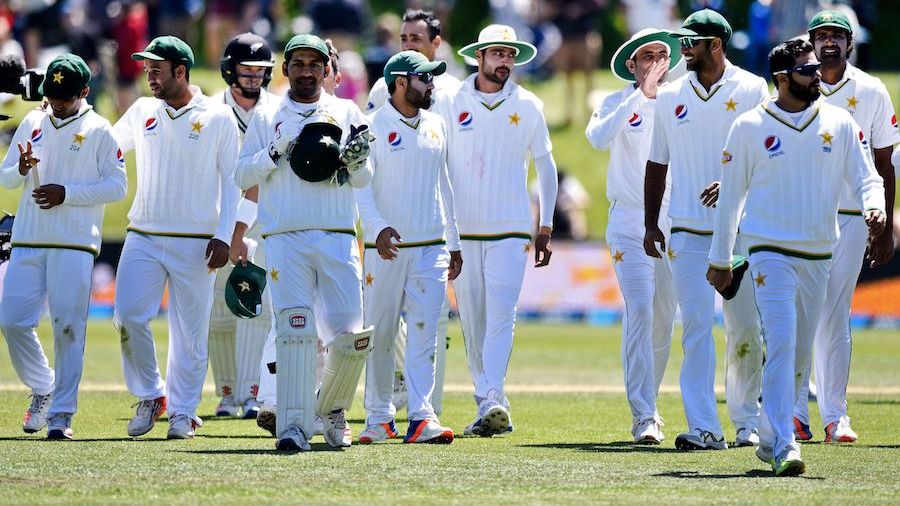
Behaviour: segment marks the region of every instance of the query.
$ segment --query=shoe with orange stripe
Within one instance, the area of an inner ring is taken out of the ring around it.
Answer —
[[[404,443],[420,443],[443,444],[451,444],[454,438],[454,435],[451,429],[440,425],[436,420],[425,419],[423,420],[411,420],[407,434],[404,439]]]
[[[154,426],[156,421],[165,413],[167,406],[167,400],[166,396],[162,396],[155,399],[149,399],[143,400],[135,405],[137,407],[135,416],[129,421],[127,432],[129,436],[134,437],[140,436],[149,432]]]
[[[858,436],[850,425],[850,418],[846,416],[842,416],[838,421],[830,423],[825,429],[825,443],[853,443],[857,441]]]
[[[809,425],[804,423],[795,416],[793,419],[795,438],[799,441],[810,441],[813,437]]]
[[[367,426],[359,435],[359,444],[369,444],[397,438],[398,434],[395,426],[395,422],[392,420],[388,423],[372,424]]]

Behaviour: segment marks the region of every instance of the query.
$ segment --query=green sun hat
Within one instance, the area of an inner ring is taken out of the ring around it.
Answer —
[[[525,64],[529,62],[536,56],[537,50],[535,46],[527,42],[517,40],[515,32],[513,28],[506,25],[493,24],[484,28],[479,34],[477,42],[472,43],[460,49],[457,53],[464,57],[475,59],[475,53],[480,50],[489,47],[498,46],[511,48],[516,51],[515,62],[516,66]]]
[[[843,12],[832,10],[825,10],[816,14],[809,23],[808,32],[812,33],[815,29],[825,27],[831,27],[840,28],[845,30],[852,35],[852,24],[849,18]]]
[[[726,45],[732,36],[732,28],[728,22],[722,15],[715,11],[710,9],[703,9],[693,13],[684,20],[681,28],[673,32],[670,36],[677,38],[692,37],[717,37],[722,39]]]
[[[57,56],[49,65],[44,79],[39,86],[38,91],[43,96],[56,99],[70,99],[79,95],[81,91],[90,81],[92,74],[86,62],[80,57],[70,53]]]
[[[430,61],[422,54],[416,51],[409,50],[400,52],[394,55],[389,59],[384,68],[383,75],[385,83],[389,85],[395,81],[397,77],[406,75],[410,73],[430,73],[436,76],[443,74],[446,70],[446,63],[442,61]]]
[[[291,52],[298,49],[311,49],[321,54],[324,58],[326,62],[330,60],[330,53],[323,39],[315,35],[309,34],[296,35],[289,40],[285,46],[283,53],[285,61],[288,61]]]
[[[248,261],[246,267],[239,263],[235,265],[226,283],[225,292],[225,302],[230,311],[239,318],[250,319],[257,317],[262,313],[262,294],[266,285],[266,270]]]
[[[669,67],[670,71],[677,66],[683,57],[680,52],[679,41],[675,38],[670,36],[671,31],[648,28],[636,33],[627,41],[618,48],[612,58],[610,66],[615,76],[627,82],[635,82],[636,78],[627,68],[626,61],[632,59],[639,50],[649,44],[660,43],[667,47],[670,60]]]
[[[144,51],[133,53],[131,57],[134,60],[170,61],[176,64],[184,65],[189,69],[193,67],[195,61],[192,49],[182,40],[174,36],[162,36],[154,39],[150,42]]]

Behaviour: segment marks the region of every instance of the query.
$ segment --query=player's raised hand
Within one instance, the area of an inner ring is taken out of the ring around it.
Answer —
[[[452,281],[457,278],[460,273],[462,268],[463,262],[461,251],[450,251],[450,262],[448,270],[448,280]]]
[[[209,241],[206,250],[207,267],[212,270],[223,267],[229,259],[229,245],[218,239],[213,238]]]
[[[539,230],[538,234],[534,242],[535,252],[535,263],[534,267],[538,268],[549,265],[552,252],[550,244],[551,234],[550,228],[541,226]]]
[[[720,182],[718,181],[714,181],[708,185],[700,195],[701,203],[706,207],[715,207],[718,199],[719,194]]]
[[[391,227],[385,227],[378,235],[376,239],[376,247],[380,257],[386,260],[393,260],[397,255],[398,247],[394,240],[396,238],[397,243],[402,242],[402,238],[396,230]]]
[[[659,85],[659,82],[665,74],[668,69],[670,61],[669,58],[665,58],[652,63],[640,84],[640,88],[645,97],[655,100]]]
[[[647,228],[645,232],[643,243],[645,253],[649,256],[657,258],[663,258],[660,252],[665,252],[666,250],[665,237],[662,231],[657,227],[651,228]],[[658,251],[655,243],[659,243],[660,248]]]
[[[40,160],[33,156],[32,148],[32,144],[29,140],[27,143],[27,147],[22,145],[21,143],[18,143],[18,148],[20,153],[19,164],[19,171],[20,175],[25,176]]]
[[[65,199],[65,187],[60,185],[52,184],[47,184],[33,190],[32,195],[33,198],[40,209],[47,210],[57,206],[63,203]]]

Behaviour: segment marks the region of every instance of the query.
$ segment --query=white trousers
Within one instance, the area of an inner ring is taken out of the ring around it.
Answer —
[[[6,339],[13,367],[21,380],[37,395],[54,394],[49,413],[76,413],[77,394],[82,372],[91,284],[91,276],[94,258],[90,252],[68,249],[36,248],[17,247],[13,249],[3,284],[3,295],[0,304],[0,327]],[[48,301],[54,339],[54,369],[51,369],[36,332],[45,300]]]
[[[758,252],[750,256],[750,272],[753,279],[745,279],[754,285],[757,306],[762,322],[766,357],[762,378],[762,405],[764,416],[760,417],[759,434],[761,447],[774,450],[775,455],[781,454],[788,445],[795,445],[793,422],[793,407],[802,382],[801,371],[807,370],[810,366],[813,338],[825,297],[822,288],[827,281],[830,260],[808,260],[772,252]]]
[[[453,281],[466,348],[468,365],[475,388],[476,403],[487,397],[489,390],[495,390],[503,395],[506,372],[512,352],[516,306],[523,280],[525,266],[530,253],[528,240],[520,238],[508,238],[494,241],[488,240],[481,241],[465,240],[461,241],[464,265],[460,275]]]
[[[677,303],[669,259],[665,254],[661,260],[648,256],[643,249],[644,224],[644,208],[631,208],[615,202],[610,211],[606,237],[620,289],[625,303],[623,322],[621,351],[627,397],[634,424],[657,415],[656,400],[670,351]],[[661,230],[668,230],[668,218],[664,216],[660,219]]]
[[[446,292],[447,274],[450,256],[445,245],[432,245],[399,249],[396,258],[390,261],[382,259],[374,248],[367,249],[364,260],[365,270],[364,300],[365,306],[365,327],[374,326],[373,349],[367,358],[365,401],[367,424],[387,423],[395,418],[396,410],[392,402],[394,373],[396,368],[394,350],[401,312],[405,310],[407,334],[404,364],[408,394],[408,416],[410,420],[434,419],[435,415],[431,400],[435,384],[435,356],[438,340],[438,324]]]
[[[719,435],[723,434],[717,411],[714,391],[716,358],[712,329],[715,317],[715,291],[706,278],[711,237],[687,232],[676,232],[671,235],[668,254],[672,262],[672,270],[683,322],[682,346],[684,355],[680,377],[680,388],[689,429],[699,428]],[[752,429],[758,426],[760,385],[763,356],[758,314],[755,306],[752,288],[745,278],[736,297],[724,303],[724,317],[726,340],[726,400],[730,417],[736,429],[745,428]]]
[[[823,427],[837,421],[848,412],[846,395],[850,371],[852,341],[850,325],[850,311],[852,299],[863,262],[867,243],[868,229],[862,216],[838,215],[840,237],[836,244],[832,259],[822,314],[817,327],[814,344],[815,382],[817,389],[817,401]],[[794,416],[809,425],[808,398],[810,369],[803,371],[804,384],[794,409]]]
[[[127,387],[132,394],[144,400],[167,395],[169,415],[184,414],[195,418],[208,366],[208,330],[215,275],[206,265],[205,257],[208,240],[203,239],[147,235],[131,232],[126,237],[117,272],[114,322],[120,332],[124,373]],[[169,340],[166,381],[162,380],[156,357],[156,350],[149,322],[157,316],[167,281],[169,289],[168,321],[169,327]]]

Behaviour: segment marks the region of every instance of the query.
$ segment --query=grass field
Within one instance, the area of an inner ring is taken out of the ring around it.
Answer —
[[[74,420],[75,442],[48,442],[20,432],[21,415],[28,402],[26,390],[16,380],[4,350],[0,356],[0,503],[245,503],[413,504],[432,503],[699,503],[852,504],[895,503],[900,490],[896,469],[900,466],[900,379],[895,372],[900,350],[897,332],[867,331],[855,334],[850,402],[854,425],[862,439],[852,447],[815,443],[802,445],[809,472],[801,478],[774,479],[750,449],[688,453],[674,451],[673,437],[686,427],[676,386],[681,346],[674,346],[660,401],[667,439],[660,447],[637,447],[630,444],[630,416],[622,389],[617,329],[567,325],[520,325],[508,380],[516,431],[512,437],[500,439],[460,438],[448,447],[390,444],[331,451],[319,436],[313,440],[314,453],[290,454],[275,453],[272,439],[249,421],[207,418],[217,402],[208,388],[199,413],[206,421],[192,441],[165,441],[165,423],[135,442],[124,434],[134,400],[124,391],[117,340],[109,321],[91,321],[80,409]],[[458,325],[452,321],[444,423],[459,431],[472,420],[473,410]],[[350,416],[355,436],[362,428],[362,404],[358,397]],[[719,411],[729,438],[734,437],[720,393]],[[155,322],[161,356],[165,347],[165,323]],[[814,424],[815,441],[821,441],[822,431]]]

